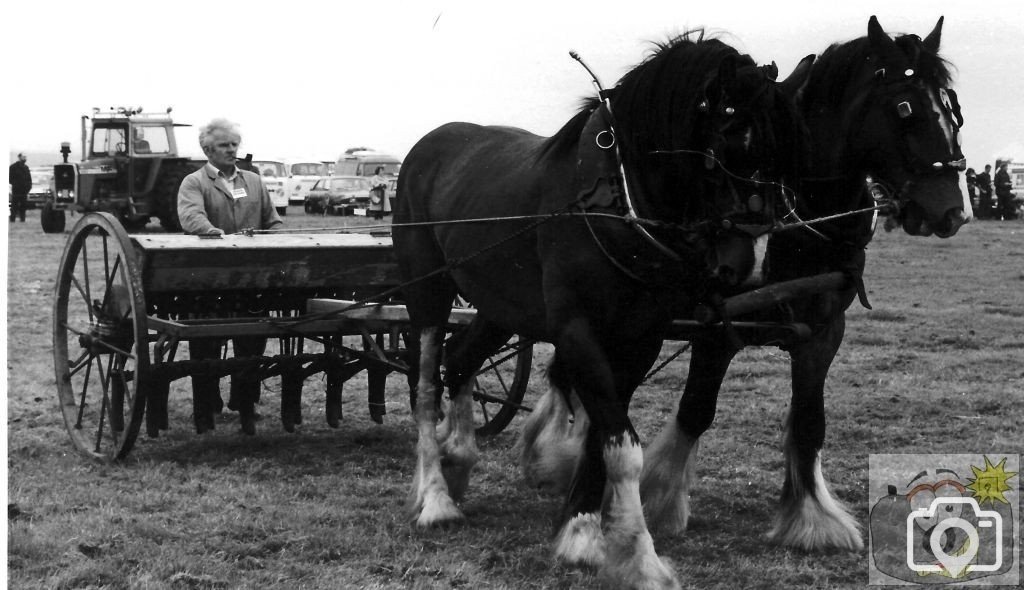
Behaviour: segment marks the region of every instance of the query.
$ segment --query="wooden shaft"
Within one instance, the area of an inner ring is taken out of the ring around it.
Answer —
[[[771,284],[745,293],[727,298],[724,302],[724,312],[727,317],[732,318],[771,307],[792,300],[825,292],[841,290],[849,285],[845,272],[831,272],[818,275]],[[694,319],[705,325],[720,321],[721,318],[716,310],[706,305],[699,305],[694,312]]]

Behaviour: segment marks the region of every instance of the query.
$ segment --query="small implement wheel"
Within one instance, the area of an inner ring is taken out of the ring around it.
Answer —
[[[475,404],[475,420],[478,425],[476,432],[478,436],[492,436],[501,432],[521,409],[525,409],[522,405],[532,368],[533,354],[533,342],[515,336],[494,355],[488,359],[474,377],[473,397]]]
[[[142,382],[149,368],[149,350],[140,272],[129,236],[113,215],[105,213],[90,213],[81,218],[72,230],[64,250],[58,273],[53,315],[54,359],[59,401],[67,429],[75,446],[89,456],[109,461],[124,458],[132,447],[142,424],[145,410],[145,390]]]

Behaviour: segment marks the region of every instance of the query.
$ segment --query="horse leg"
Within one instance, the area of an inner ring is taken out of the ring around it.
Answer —
[[[508,341],[511,335],[478,316],[465,330],[451,338],[445,349],[445,368],[452,399],[438,438],[440,444],[442,472],[447,483],[451,499],[460,500],[468,487],[470,474],[479,457],[475,431],[473,395],[474,376],[486,359]]]
[[[685,532],[690,514],[689,493],[696,478],[695,470],[700,437],[711,425],[715,416],[717,400],[723,378],[737,350],[724,337],[693,340],[688,376],[675,420],[668,422],[645,453],[643,473],[641,479],[641,495],[652,530],[679,533]]]
[[[824,383],[831,363],[842,341],[845,325],[844,315],[840,311],[812,340],[796,345],[791,351],[793,392],[790,410],[786,422],[783,444],[786,472],[781,498],[781,505],[769,537],[780,544],[810,550],[832,548],[858,550],[863,547],[859,527],[855,520],[839,502],[832,497],[821,471],[821,450],[825,436]]]
[[[463,515],[452,500],[441,466],[441,450],[437,437],[437,403],[441,390],[437,377],[443,333],[440,327],[422,329],[420,343],[419,376],[415,414],[418,433],[417,462],[412,489],[407,504],[413,519],[419,527],[429,527],[463,519]]]
[[[577,318],[569,322],[558,339],[556,363],[565,361],[574,390],[578,392],[592,422],[588,435],[585,455],[576,473],[567,503],[566,522],[556,541],[556,556],[566,561],[600,563],[600,575],[609,586],[619,588],[679,588],[675,574],[657,555],[645,522],[640,499],[639,482],[643,467],[643,453],[638,437],[629,420],[627,411],[629,399],[660,349],[662,339],[657,336],[619,348],[613,358],[605,354],[588,322]],[[600,537],[593,533],[597,507],[600,507]]]
[[[549,388],[536,405],[524,424],[520,441],[520,463],[524,478],[530,486],[552,494],[561,494],[567,492],[573,475],[582,456],[587,432],[589,427],[589,419],[577,395],[571,392],[571,387],[565,377],[564,369],[552,362],[547,371]]]

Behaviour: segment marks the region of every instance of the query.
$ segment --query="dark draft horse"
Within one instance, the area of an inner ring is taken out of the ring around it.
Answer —
[[[811,65],[812,57],[797,67],[812,69],[805,85],[797,94],[798,107],[810,131],[813,156],[810,169],[798,186],[797,216],[810,219],[871,206],[873,193],[894,197],[900,209],[893,219],[911,234],[950,237],[969,219],[969,207],[961,191],[959,173],[966,167],[957,133],[963,122],[946,63],[938,54],[943,19],[924,40],[912,34],[890,38],[872,16],[866,37],[831,46]],[[783,545],[811,550],[862,548],[861,532],[855,520],[830,493],[821,470],[820,457],[825,435],[824,385],[829,368],[844,336],[845,311],[859,295],[867,306],[860,277],[865,263],[864,249],[874,233],[872,215],[865,213],[814,226],[815,230],[798,229],[775,234],[769,239],[765,273],[769,283],[833,271],[845,271],[855,278],[849,289],[797,300],[757,319],[805,322],[814,331],[809,339],[790,346],[792,395],[782,443],[786,461],[780,508],[769,537]],[[676,417],[647,449],[642,480],[644,506],[650,519],[671,532],[685,530],[690,511],[687,494],[694,482],[699,439],[713,422],[720,386],[733,356],[739,349],[724,336],[693,340],[687,381]]]
[[[565,562],[598,566],[615,587],[678,587],[674,573],[658,559],[641,510],[639,484],[643,459],[639,439],[626,413],[631,396],[658,355],[668,322],[721,281],[735,281],[750,270],[744,260],[753,242],[718,231],[724,219],[766,212],[762,206],[745,206],[751,193],[771,200],[773,181],[795,172],[799,138],[796,108],[774,79],[778,68],[760,65],[720,41],[687,34],[662,44],[599,99],[589,100],[553,137],[545,138],[514,128],[453,122],[430,132],[411,149],[400,174],[393,237],[400,268],[408,283],[404,291],[414,331],[419,335],[415,415],[418,429],[417,464],[408,506],[418,526],[438,525],[464,517],[455,502],[464,494],[477,453],[472,420],[471,378],[487,356],[514,334],[555,344],[555,354],[549,377],[581,400],[590,424],[581,461],[566,467],[572,480],[555,545],[556,556]],[[443,345],[444,380],[439,371],[446,320],[455,295],[461,295],[479,310],[471,326]],[[452,400],[439,426],[438,398],[446,385]],[[661,225],[627,222],[624,212],[643,220],[657,220]]]

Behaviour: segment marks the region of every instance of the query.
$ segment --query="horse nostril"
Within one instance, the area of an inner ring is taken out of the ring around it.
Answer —
[[[943,238],[951,237],[956,234],[961,227],[970,221],[970,218],[962,208],[956,208],[948,211],[943,219],[940,227],[936,228],[936,235]]]

